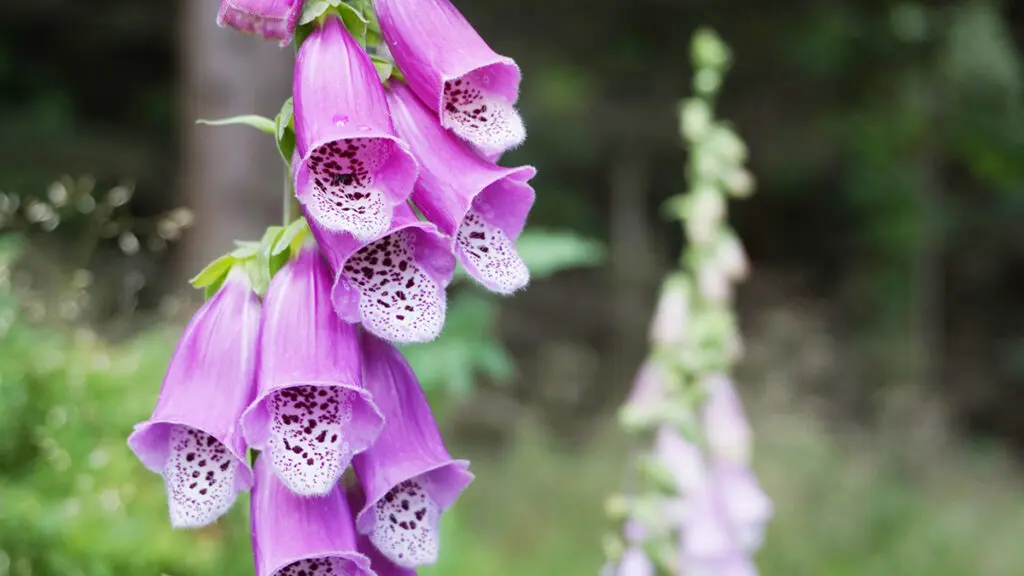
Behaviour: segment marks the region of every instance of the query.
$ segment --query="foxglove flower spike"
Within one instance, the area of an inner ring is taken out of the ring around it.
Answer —
[[[354,458],[353,464],[366,496],[366,503],[357,516],[356,524],[359,532],[367,535],[381,553],[397,565],[409,568],[435,562],[438,554],[438,522],[441,513],[452,505],[473,479],[466,460],[452,460],[445,447],[425,397],[408,363],[394,346],[363,331],[360,340],[363,353],[363,381],[385,414],[386,424],[375,444]]]
[[[421,168],[420,175],[413,192],[413,203],[445,234],[453,239],[453,248],[466,270],[479,282],[492,291],[506,295],[524,287],[529,279],[529,271],[517,252],[514,242],[522,230],[536,195],[527,182],[537,173],[533,167],[503,168],[483,160],[463,143],[441,128],[436,118],[404,84],[394,82],[388,92],[387,98],[397,132],[409,145]]]
[[[351,513],[343,489],[336,483],[327,494],[317,498],[307,498],[293,493],[275,474],[267,458],[259,457],[255,465],[256,481],[252,500],[251,523],[256,576],[376,576],[370,565],[370,560],[357,551]]]
[[[442,125],[470,143],[489,159],[519,145],[525,138],[525,128],[515,105],[518,98],[520,71],[514,60],[495,53],[479,35],[461,13],[447,0],[373,0],[383,36],[398,67],[414,92],[427,106]]]
[[[411,193],[417,174],[416,163],[403,142],[395,137],[380,79],[369,57],[336,17],[328,17],[302,44],[296,59],[293,88],[294,122],[299,159],[295,167],[295,191],[308,216],[323,228],[337,232],[347,232],[364,241],[380,236],[388,229],[394,206],[403,203]]]
[[[315,246],[308,244],[276,274],[265,297],[258,366],[258,395],[242,416],[242,427],[247,440],[253,448],[266,451],[261,457],[270,463],[282,481],[293,491],[302,495],[322,495],[331,491],[350,462],[352,455],[365,449],[374,442],[384,422],[370,395],[361,385],[360,358],[354,327],[339,320],[330,303],[331,274]]]
[[[167,488],[171,522],[174,527],[199,527],[212,523],[230,508],[239,492],[252,487],[252,473],[245,458],[247,447],[237,423],[240,415],[254,394],[254,371],[261,306],[241,268],[235,268],[215,295],[198,310],[186,328],[171,361],[152,417],[136,426],[128,441],[130,447],[147,468],[163,475]]]

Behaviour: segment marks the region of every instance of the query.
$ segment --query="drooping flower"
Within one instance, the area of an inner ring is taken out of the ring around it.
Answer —
[[[264,38],[280,40],[281,47],[287,45],[290,41],[303,7],[303,0],[221,0],[220,8],[217,17],[217,24],[222,27],[230,27],[243,32],[259,35]]]
[[[366,329],[390,341],[403,343],[431,341],[438,336],[443,326],[446,307],[445,288],[451,280],[456,265],[447,240],[432,223],[419,221],[407,203],[395,206],[390,230],[375,241],[364,243],[349,234],[331,232],[310,222],[312,233],[335,274],[331,297],[336,313],[347,322],[361,322]]]
[[[453,248],[466,270],[479,282],[492,291],[507,294],[524,287],[529,279],[529,271],[516,250],[514,242],[522,230],[536,195],[527,182],[537,173],[534,167],[502,168],[484,160],[441,127],[435,115],[423,105],[412,91],[402,83],[394,82],[386,95],[396,130],[401,138],[406,141],[420,165],[420,176],[414,188],[413,203],[444,233],[453,239]]]
[[[709,394],[701,410],[702,422],[711,456],[745,466],[749,464],[752,450],[751,430],[738,394],[730,378],[723,374],[713,374],[705,377],[704,385]]]
[[[466,461],[452,459],[445,447],[425,397],[408,363],[394,346],[363,331],[360,340],[363,353],[363,381],[385,414],[386,424],[376,442],[354,458],[353,464],[366,497],[366,504],[356,516],[356,525],[359,533],[367,534],[380,553],[399,566],[412,567],[435,562],[438,554],[438,523],[441,513],[453,504],[473,478]]]
[[[388,228],[394,206],[405,201],[411,193],[417,174],[417,164],[403,142],[395,137],[380,79],[369,57],[336,17],[328,17],[302,44],[296,60],[293,86],[294,120],[297,150],[300,160],[295,168],[295,194],[312,220],[328,230],[347,232],[364,241],[382,235]]]
[[[252,499],[251,524],[256,576],[375,576],[368,559],[356,550],[356,536],[350,509],[341,485],[335,483],[329,492],[318,498],[309,498],[295,494],[278,478],[266,457],[258,457],[255,466],[256,480]]]
[[[690,312],[690,287],[683,277],[670,277],[661,288],[657,305],[649,329],[649,339],[656,346],[680,348],[685,345]]]
[[[492,157],[518,145],[525,139],[525,128],[516,108],[521,73],[515,61],[494,52],[459,11],[447,0],[373,0],[384,38],[396,63],[412,89],[435,115],[442,125],[473,145],[486,156]]]
[[[138,424],[128,440],[129,446],[148,469],[163,475],[167,488],[171,524],[175,527],[199,527],[213,522],[230,508],[239,492],[252,488],[252,473],[245,459],[247,448],[236,422],[255,392],[254,370],[261,306],[249,283],[248,277],[239,267],[231,271],[220,290],[198,310],[186,328],[169,365],[155,409],[150,419]]]
[[[384,422],[370,395],[361,385],[360,355],[354,327],[340,320],[330,304],[331,273],[314,245],[307,245],[276,274],[264,299],[264,311],[260,331],[260,350],[258,364],[258,395],[242,416],[242,426],[246,439],[253,448],[265,451],[263,456],[292,491],[304,495],[326,494],[333,488],[355,454],[367,448],[376,438]]]

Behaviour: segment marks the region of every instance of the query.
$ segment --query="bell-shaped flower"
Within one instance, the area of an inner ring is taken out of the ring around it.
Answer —
[[[310,228],[321,250],[335,274],[331,297],[335,311],[343,320],[353,323],[361,322],[366,329],[389,341],[404,343],[431,341],[439,335],[443,327],[446,308],[445,288],[451,280],[455,265],[448,241],[431,223],[418,220],[410,207],[404,203],[394,207],[394,215],[389,232],[366,244],[349,234],[332,232],[310,222]]]
[[[515,61],[494,52],[459,11],[447,0],[373,0],[384,38],[397,65],[412,89],[433,113],[442,125],[473,145],[486,156],[492,157],[518,145],[525,139],[525,126],[515,107],[520,83],[520,71]]]
[[[352,515],[341,484],[334,484],[328,493],[320,497],[310,498],[297,495],[277,477],[271,464],[266,457],[260,456],[255,463],[256,480],[251,503],[251,526],[256,576],[375,576],[368,559],[357,551]]]
[[[228,27],[265,38],[279,40],[282,47],[290,42],[303,7],[303,0],[221,0],[220,8],[217,17],[217,24],[222,27]]]
[[[435,115],[425,107],[407,86],[395,81],[387,93],[388,103],[397,133],[409,146],[420,165],[420,174],[413,192],[413,202],[442,232],[452,238],[454,251],[469,274],[491,291],[508,294],[525,286],[529,279],[529,271],[517,252],[514,242],[522,230],[536,195],[527,182],[537,173],[534,167],[502,168],[484,160],[440,126]]]
[[[376,442],[354,458],[353,463],[367,502],[355,518],[358,532],[366,534],[383,555],[397,565],[408,568],[435,562],[439,553],[438,524],[441,513],[452,505],[473,479],[466,460],[452,460],[445,447],[426,399],[410,367],[398,349],[364,331],[360,338],[363,354],[363,381],[384,413],[387,422]]]
[[[404,144],[394,134],[379,76],[367,54],[348,32],[338,18],[331,16],[317,26],[299,49],[295,66],[293,89],[294,123],[299,161],[295,168],[295,193],[311,219],[327,230],[347,232],[364,241],[380,236],[388,229],[394,206],[404,202],[411,193],[417,174],[416,163]]]
[[[308,244],[274,276],[264,300],[264,311],[261,325],[258,367],[258,395],[242,416],[242,426],[246,439],[253,448],[265,451],[260,460],[266,460],[289,489],[301,495],[326,494],[332,490],[354,455],[374,442],[384,422],[370,395],[361,385],[360,355],[355,328],[337,318],[330,301],[331,273],[315,246]]]
[[[702,422],[710,453],[713,458],[726,460],[742,466],[749,465],[752,450],[751,429],[746,417],[740,398],[730,378],[723,374],[713,374],[704,378],[704,385],[708,394],[706,400],[701,408]]]
[[[128,440],[129,446],[148,469],[163,475],[167,489],[171,522],[174,527],[199,527],[213,522],[230,508],[239,492],[252,488],[252,474],[246,459],[247,447],[237,423],[242,412],[252,398],[255,389],[254,372],[261,307],[245,273],[238,267],[231,271],[219,291],[198,310],[186,328],[169,365],[155,409],[150,419],[138,424]]]

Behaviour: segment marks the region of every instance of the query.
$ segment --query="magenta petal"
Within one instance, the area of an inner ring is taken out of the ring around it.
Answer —
[[[513,60],[495,53],[448,0],[374,0],[383,36],[394,59],[409,85],[440,121],[442,125],[473,145],[484,155],[492,158],[504,151],[519,145],[525,138],[525,127],[515,107],[519,92],[520,70]]]
[[[295,194],[311,218],[328,230],[349,232],[363,241],[379,236],[387,230],[394,206],[405,201],[411,193],[417,174],[417,165],[403,142],[395,137],[380,79],[370,59],[337,18],[331,16],[303,42],[296,60],[293,86],[294,118],[298,154],[301,160],[295,168]]]
[[[230,27],[243,32],[259,35],[264,38],[280,40],[281,47],[289,43],[303,7],[303,0],[221,0],[220,8],[217,17],[217,24],[222,27]]]
[[[443,326],[446,307],[445,288],[451,280],[455,265],[448,239],[439,233],[432,223],[419,221],[407,203],[396,206],[390,230],[378,239],[365,243],[348,234],[331,232],[313,224],[311,230],[321,250],[335,273],[332,297],[334,309],[341,318],[349,322],[361,322],[366,329],[387,340],[401,343],[426,342],[438,337]]]
[[[400,566],[411,567],[436,562],[438,547],[438,523],[440,514],[454,503],[473,478],[466,461],[452,459],[445,447],[425,397],[411,369],[400,352],[390,344],[364,332],[361,337],[364,382],[386,416],[386,425],[374,445],[354,458],[353,464],[366,496],[366,504],[356,517],[359,533],[367,534],[383,555]]]
[[[399,83],[394,83],[388,93],[388,103],[397,132],[409,145],[421,168],[413,194],[413,201],[426,217],[453,239],[454,250],[467,271],[479,282],[492,291],[507,294],[525,286],[529,279],[529,272],[516,250],[514,242],[521,232],[535,198],[535,193],[528,183],[537,171],[533,167],[503,168],[483,160],[464,144],[441,127],[437,119],[418,99],[409,88]]]
[[[186,328],[169,365],[155,409],[150,419],[137,425],[128,440],[129,446],[148,469],[163,475],[167,484],[172,524],[176,527],[197,527],[213,522],[230,507],[239,491],[252,487],[252,473],[245,458],[247,447],[236,422],[254,393],[254,368],[261,306],[243,271],[235,268],[218,292],[198,310]]]
[[[349,576],[375,576],[368,559],[357,551],[355,533],[350,510],[343,489],[337,484],[324,496],[307,498],[295,494],[278,479],[266,457],[259,457],[255,465],[256,481],[252,496],[251,523],[256,576],[296,576],[300,574],[331,574]]]
[[[340,320],[334,312],[330,302],[331,275],[328,267],[313,245],[308,245],[296,259],[286,264],[275,276],[265,297],[258,366],[259,394],[242,416],[242,427],[247,440],[253,448],[265,451],[262,457],[272,463],[281,480],[295,492],[306,495],[325,494],[332,489],[350,462],[352,455],[365,449],[374,442],[384,422],[370,395],[361,385],[360,355],[354,327]]]

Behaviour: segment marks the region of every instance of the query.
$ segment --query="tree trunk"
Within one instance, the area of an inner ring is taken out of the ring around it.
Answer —
[[[183,242],[176,274],[178,279],[189,278],[210,260],[232,249],[234,239],[258,239],[266,226],[279,220],[283,165],[272,138],[247,126],[214,127],[194,124],[197,118],[213,119],[251,113],[273,117],[289,94],[293,50],[279,47],[276,43],[218,27],[215,22],[218,3],[213,0],[183,0],[180,27],[180,52],[182,76],[182,144],[181,196],[185,206],[194,211],[195,221]]]

